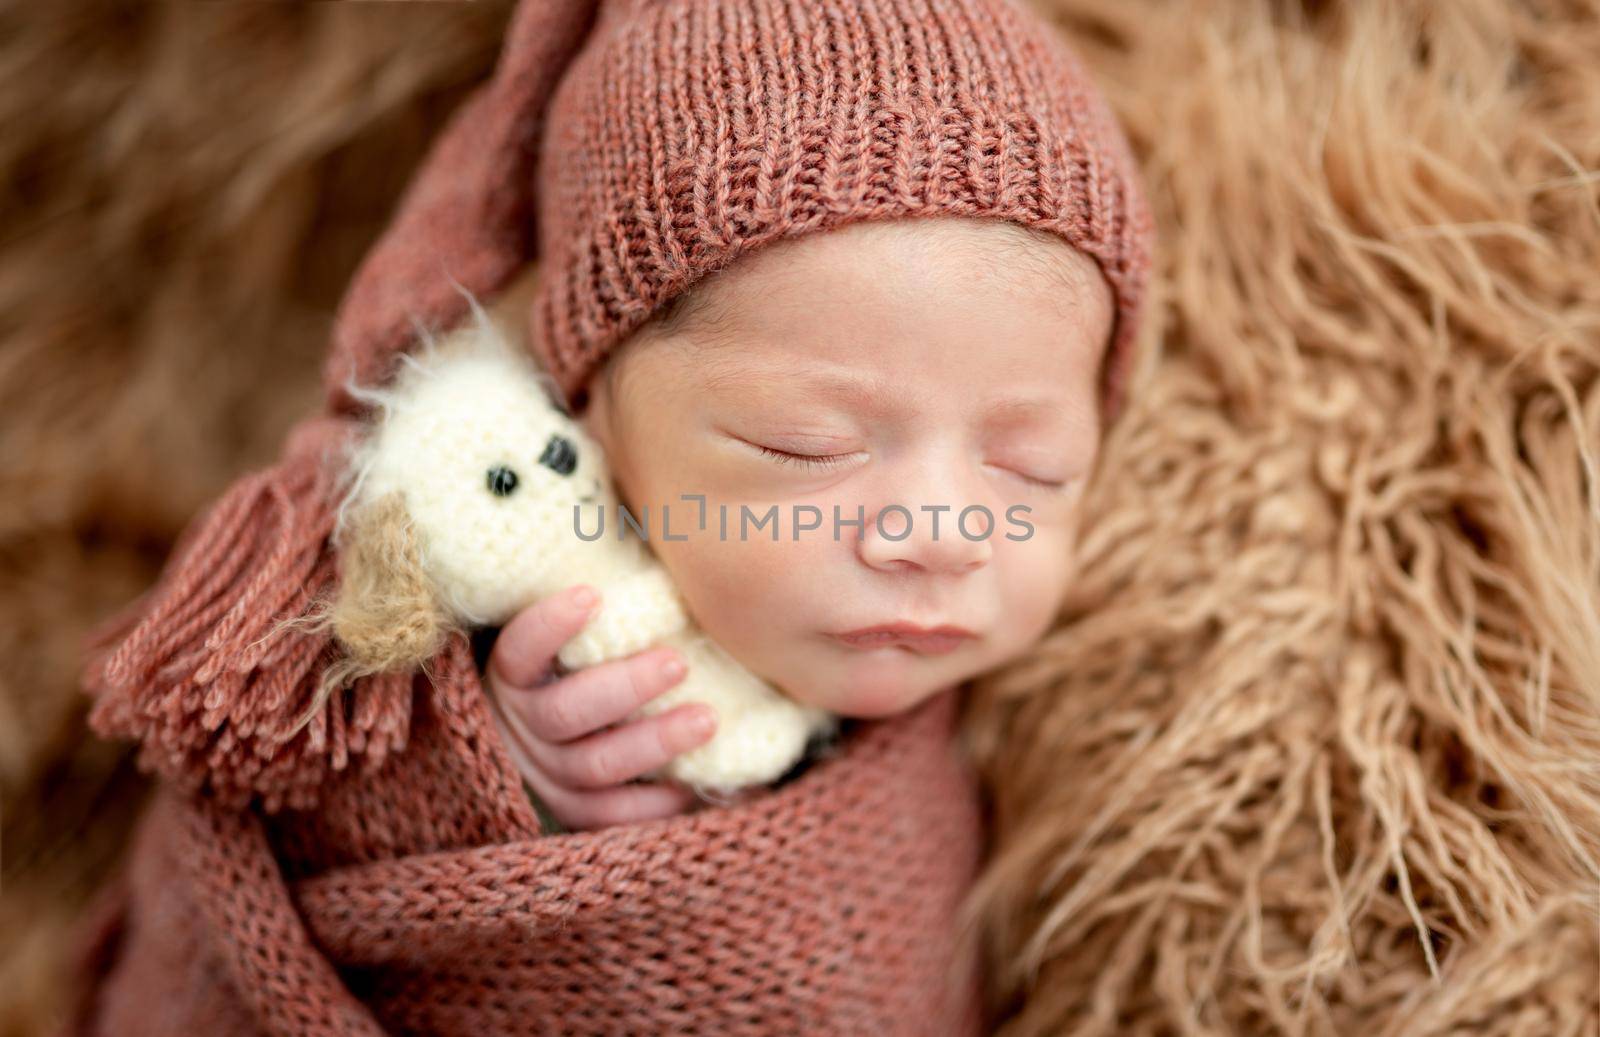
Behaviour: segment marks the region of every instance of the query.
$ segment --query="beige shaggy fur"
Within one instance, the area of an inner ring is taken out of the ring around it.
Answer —
[[[1080,569],[1059,624],[1037,655],[982,684],[968,727],[995,795],[997,848],[972,907],[988,935],[997,1003],[1011,1010],[1006,1034],[1283,1033],[1374,1035],[1596,1033],[1600,1027],[1600,186],[1600,10],[1594,3],[1399,2],[1296,5],[1061,0],[1053,5],[1103,76],[1143,156],[1163,235],[1158,281],[1165,299],[1126,419],[1110,438],[1082,527]]]

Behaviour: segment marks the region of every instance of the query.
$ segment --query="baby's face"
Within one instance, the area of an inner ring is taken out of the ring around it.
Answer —
[[[1060,242],[1040,243],[1012,227],[986,220],[942,219],[856,224],[771,245],[742,258],[704,284],[680,329],[646,326],[592,382],[582,424],[605,447],[622,499],[636,517],[648,506],[650,546],[668,568],[700,626],[744,665],[797,700],[847,716],[880,717],[902,712],[938,691],[1019,656],[1047,629],[1071,578],[1078,503],[1100,448],[1096,380],[1112,319],[1111,290],[1091,260]],[[941,644],[852,643],[838,634],[887,624],[964,627],[972,636]],[[661,506],[670,505],[672,540],[662,537]],[[705,495],[705,529],[699,529],[700,506],[681,495]]]

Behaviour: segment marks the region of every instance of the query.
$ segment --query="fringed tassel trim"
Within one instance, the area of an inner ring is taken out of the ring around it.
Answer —
[[[225,805],[241,806],[258,796],[266,810],[312,807],[324,782],[356,760],[370,770],[407,743],[413,700],[412,672],[370,674],[329,692],[325,678],[342,661],[339,647],[317,616],[338,586],[338,562],[332,539],[355,425],[351,421],[319,416],[297,426],[278,465],[240,478],[181,537],[157,586],[90,635],[83,686],[96,697],[89,724],[103,736],[140,742],[140,764],[192,793],[207,789]]]

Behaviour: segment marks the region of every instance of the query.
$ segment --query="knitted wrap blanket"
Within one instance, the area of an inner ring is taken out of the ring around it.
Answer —
[[[346,770],[331,781],[317,810],[272,813],[228,809],[213,798],[163,790],[142,824],[124,880],[113,896],[92,962],[101,980],[77,1023],[79,1034],[568,1034],[723,1033],[954,1034],[978,1032],[979,991],[970,953],[944,934],[978,863],[976,788],[949,739],[957,703],[948,691],[901,718],[864,724],[831,756],[760,799],[644,824],[544,837],[492,726],[467,645],[457,638],[445,654],[433,692],[419,678],[410,744],[370,776]]]

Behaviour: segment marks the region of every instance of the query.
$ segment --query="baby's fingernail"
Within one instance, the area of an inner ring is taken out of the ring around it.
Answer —
[[[675,656],[664,661],[661,667],[661,671],[665,678],[671,681],[676,681],[685,675],[686,667],[683,661]]]
[[[712,733],[716,725],[716,716],[713,710],[708,707],[702,706],[691,715],[687,725],[691,733],[698,737],[704,737]]]
[[[598,600],[598,594],[594,589],[588,586],[580,586],[571,592],[569,600],[576,609],[587,612]]]

